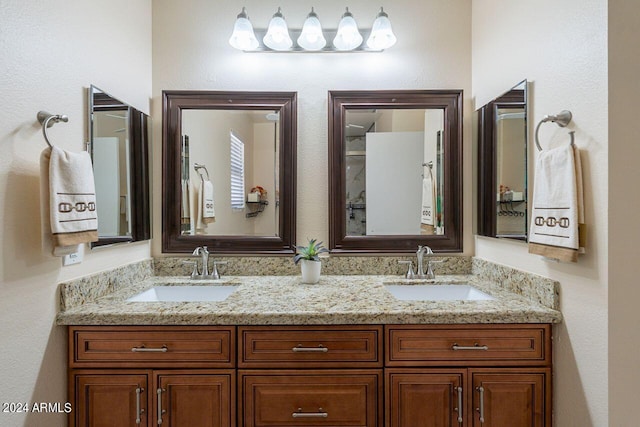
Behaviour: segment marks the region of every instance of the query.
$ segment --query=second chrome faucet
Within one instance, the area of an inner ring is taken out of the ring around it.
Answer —
[[[427,259],[427,264],[426,273],[424,270],[424,256],[430,257],[434,255],[432,249],[428,246],[424,246],[420,245],[416,253],[417,259],[417,272],[414,272],[413,269],[412,261],[401,261],[399,262],[409,264],[408,271],[405,276],[408,279],[424,279],[431,280],[435,279],[435,274],[432,268],[432,263],[438,263],[443,261],[434,261],[430,259]]]
[[[193,279],[220,279],[220,275],[218,271],[217,266],[227,264],[227,261],[213,261],[213,265],[211,273],[209,273],[209,252],[206,245],[204,246],[195,248],[192,255],[200,257],[201,261],[201,266],[202,267],[198,268],[198,261],[191,261],[185,262],[195,265],[190,276]]]

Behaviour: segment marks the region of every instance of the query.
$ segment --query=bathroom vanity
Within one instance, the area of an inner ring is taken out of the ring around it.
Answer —
[[[438,425],[457,426],[551,426],[551,324],[561,321],[560,312],[533,300],[547,298],[539,288],[530,296],[506,291],[503,286],[472,275],[440,277],[435,284],[465,282],[492,296],[493,300],[465,301],[399,301],[385,289],[385,284],[399,282],[398,276],[324,276],[319,285],[302,285],[298,276],[232,277],[204,286],[238,286],[223,302],[127,302],[130,297],[156,285],[184,285],[184,279],[151,277],[80,305],[72,304],[80,289],[74,286],[62,287],[64,308],[57,321],[69,327],[69,398],[75,408],[69,420],[71,427],[91,426],[108,419],[109,425],[232,426],[368,426],[413,427]],[[400,281],[408,286],[417,283]]]

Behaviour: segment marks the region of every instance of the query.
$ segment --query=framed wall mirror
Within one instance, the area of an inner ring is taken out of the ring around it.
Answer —
[[[92,85],[88,88],[89,124],[88,129],[89,141],[88,148],[92,157],[96,190],[96,203],[99,221],[98,228],[99,241],[92,243],[92,247],[151,239],[150,182],[150,174],[149,147],[151,123],[149,116]]]
[[[415,252],[418,245],[427,245],[437,252],[462,252],[462,90],[399,90],[395,91],[329,91],[329,246],[332,253],[380,253]]]
[[[207,246],[210,251],[221,253],[239,253],[290,254],[295,251],[295,205],[297,96],[295,92],[224,92],[202,91],[163,91],[163,253],[190,253],[198,246]]]
[[[509,238],[526,241],[528,229],[527,176],[528,129],[527,120],[527,81],[523,80],[509,90],[477,110],[475,120],[477,128],[475,132],[478,150],[478,234],[483,236]]]

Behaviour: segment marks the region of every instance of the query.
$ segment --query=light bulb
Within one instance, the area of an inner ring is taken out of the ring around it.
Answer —
[[[320,50],[326,46],[326,40],[323,35],[321,24],[313,8],[308,15],[303,25],[302,32],[297,40],[297,44],[304,49],[310,51],[315,51]]]
[[[235,48],[241,50],[255,50],[259,45],[259,43],[255,36],[252,25],[248,18],[245,8],[243,6],[242,12],[237,15],[237,19],[234,25],[233,32],[229,40],[230,45]]]
[[[346,7],[346,11],[343,15],[338,27],[337,33],[333,43],[336,49],[345,51],[354,49],[358,47],[362,44],[363,39],[357,28],[357,24],[353,16]]]
[[[284,19],[279,7],[278,10],[273,16],[271,20],[266,34],[263,39],[264,44],[268,47],[274,50],[281,51],[290,49],[292,47],[293,43],[289,35],[288,28],[285,20]]]
[[[367,46],[372,49],[381,50],[391,47],[395,44],[397,40],[392,30],[391,23],[386,13],[385,13],[382,7],[374,22],[371,33],[367,41]]]

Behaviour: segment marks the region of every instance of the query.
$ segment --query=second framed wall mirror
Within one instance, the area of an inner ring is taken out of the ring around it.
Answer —
[[[290,254],[295,251],[296,109],[297,96],[295,92],[224,92],[202,91],[163,91],[163,252],[178,253],[190,253],[198,246],[207,246],[210,251],[219,253],[266,254]]]
[[[474,135],[477,141],[478,153],[478,234],[482,236],[508,238],[526,241],[528,230],[528,189],[527,172],[528,136],[527,111],[527,81],[523,80],[476,111]]]
[[[396,91],[329,91],[329,245],[332,253],[379,253],[414,252],[418,245],[428,245],[436,252],[462,252],[462,90],[400,90]]]

